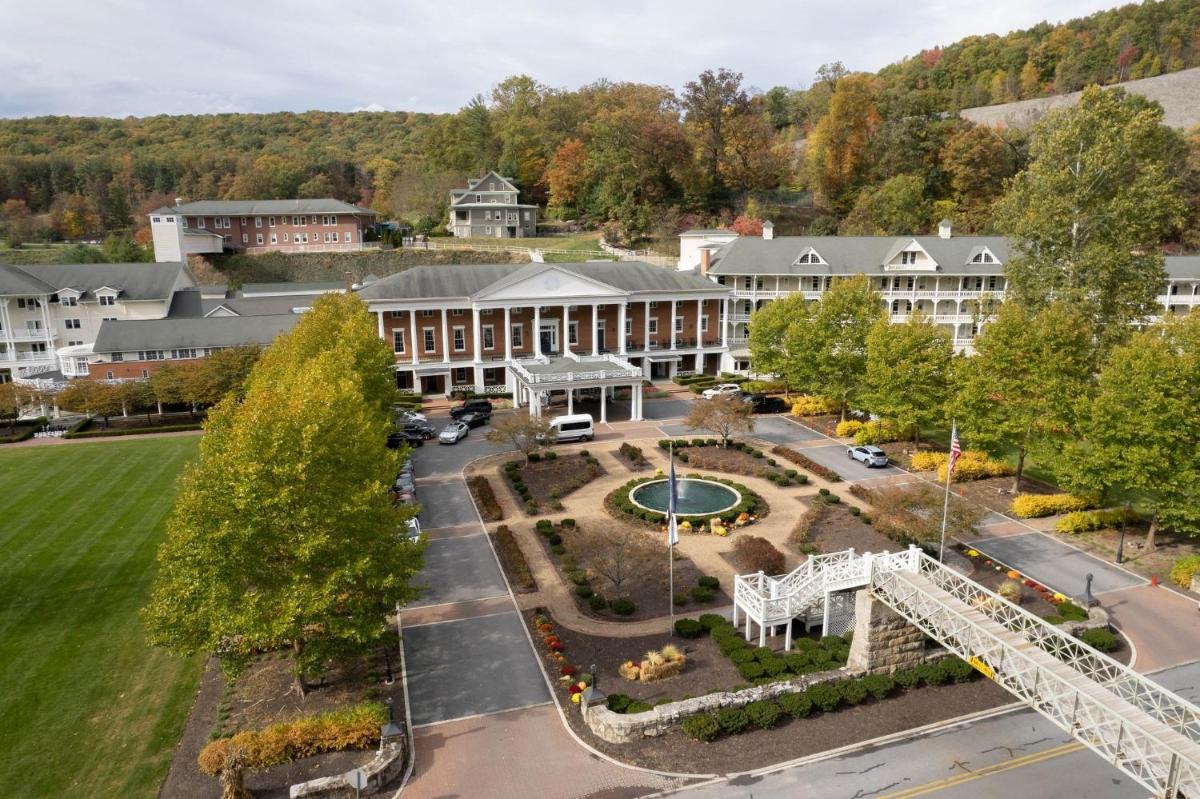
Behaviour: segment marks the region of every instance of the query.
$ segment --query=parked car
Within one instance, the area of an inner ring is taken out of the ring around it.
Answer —
[[[419,519],[415,516],[407,520],[406,529],[403,534],[406,539],[415,540],[419,538],[421,534],[421,527]]]
[[[458,421],[452,421],[446,425],[438,435],[439,442],[442,444],[455,444],[468,435],[469,429],[467,425]]]
[[[427,417],[423,414],[398,405],[394,405],[393,410],[396,420],[403,423],[414,422],[427,422]]]
[[[411,475],[402,474],[394,481],[393,490],[397,492],[406,492],[415,494],[415,482]]]
[[[732,383],[725,384],[720,384],[705,390],[701,394],[702,399],[712,399],[717,397],[732,396],[741,396],[742,390],[738,384]]]
[[[742,398],[744,402],[751,405],[753,413],[781,413],[787,409],[786,404],[782,398],[773,396],[768,396],[760,394],[747,395]]]
[[[863,463],[869,467],[886,467],[889,463],[889,459],[887,455],[883,450],[876,446],[866,445],[868,446],[857,446],[848,449],[848,456],[853,460]]]
[[[404,424],[402,428],[403,432],[419,435],[426,440],[432,438],[437,432],[435,426],[427,421],[409,421]]]
[[[490,422],[491,416],[491,412],[471,412],[460,415],[457,420],[465,424],[470,428],[480,427]]]
[[[463,415],[469,413],[486,413],[489,417],[494,409],[490,400],[477,398],[466,400],[463,404],[451,409],[450,414],[452,419],[458,420]]]
[[[415,432],[411,432],[406,430],[394,431],[388,434],[387,443],[388,448],[397,449],[404,445],[408,445],[414,447],[422,447],[427,437]]]

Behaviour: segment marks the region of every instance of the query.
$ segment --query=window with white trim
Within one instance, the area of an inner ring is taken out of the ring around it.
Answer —
[[[197,221],[198,223],[197,225],[198,229],[205,229],[205,221],[204,217],[198,217]]]
[[[404,330],[401,328],[392,329],[393,347],[394,354],[403,354],[405,351],[405,339]]]
[[[263,221],[261,216],[254,216],[254,226],[257,228],[262,228],[263,224],[262,223]]]
[[[283,241],[284,243],[288,243],[289,239],[289,233],[285,232],[281,235],[283,235]]]
[[[436,350],[435,329],[430,327],[423,328],[423,348],[425,353],[432,353]]]
[[[709,329],[709,319],[708,315],[702,315],[700,319],[700,333],[707,333]]]
[[[579,345],[578,328],[578,321],[568,321],[568,343],[571,345]]]
[[[291,222],[292,226],[300,226],[302,223],[302,217],[297,216],[293,216]]]
[[[107,371],[106,374],[106,379],[108,380],[112,380],[114,379],[114,375],[113,371]]]
[[[482,334],[481,334],[483,349],[488,350],[492,350],[495,348],[494,327],[493,325],[482,325]]]
[[[512,348],[519,349],[524,346],[523,341],[523,326],[520,324],[512,324],[510,332],[510,337]]]
[[[148,361],[163,360],[163,352],[160,350],[151,350],[147,351],[138,351],[138,360],[143,361]]]
[[[67,307],[77,307],[78,303],[78,298],[75,296],[68,296],[64,297],[60,297],[60,305]]]
[[[241,240],[243,244],[248,244],[249,238],[248,234],[246,233],[242,233],[241,236]]]
[[[625,333],[626,337],[632,336],[632,319],[626,318],[625,323]]]
[[[991,253],[985,250],[974,255],[971,262],[975,264],[991,263],[995,263],[995,260]]]
[[[270,243],[272,244],[276,244],[278,243],[277,234],[273,233],[271,234],[270,235]]]
[[[347,231],[348,232],[344,232],[344,236],[343,239],[345,243],[350,243],[352,240],[352,236],[351,232]],[[336,232],[335,235],[336,237]]]
[[[81,319],[64,319],[64,325],[66,329],[81,329]]]
[[[674,327],[676,333],[681,333],[684,329],[684,316],[675,316]]]
[[[901,265],[915,265],[917,262],[917,257],[918,253],[915,251],[903,251],[901,254]]]
[[[430,318],[434,316],[434,309],[422,309],[422,317]]]
[[[392,310],[388,313],[390,313],[390,318],[394,319],[398,319],[402,318],[405,312],[401,310]]]
[[[658,330],[658,321],[655,317],[648,320],[648,330],[651,335],[657,334]]]
[[[102,295],[98,297],[98,304],[103,307],[107,307],[114,306],[116,298],[111,295]]]
[[[256,234],[256,244],[261,246],[264,242],[263,234],[259,233],[260,234]]]
[[[173,349],[171,354],[173,359],[193,359],[197,357],[195,348],[184,348],[182,349]]]
[[[276,225],[276,218],[273,216],[269,216],[268,219],[268,226],[271,227],[275,227]]]
[[[459,326],[454,326],[452,330],[453,345],[454,351],[459,352],[465,351],[465,327]]]
[[[458,317],[462,317],[464,313],[463,309],[459,308],[451,309],[451,316]]]
[[[149,377],[149,370],[144,368],[140,370],[141,374],[142,379],[148,379]]]
[[[244,228],[247,224],[247,217],[243,216],[241,217],[240,218],[240,225]]]
[[[122,362],[124,358],[124,352],[113,352],[111,355],[111,362]]]

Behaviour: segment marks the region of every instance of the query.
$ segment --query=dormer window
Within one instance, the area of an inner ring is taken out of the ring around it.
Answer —
[[[917,257],[918,253],[915,251],[903,251],[901,254],[901,265],[915,265],[917,262]]]
[[[996,262],[995,259],[989,251],[983,251],[978,253],[971,259],[971,263],[976,264],[991,264]]]
[[[115,305],[116,297],[108,294],[98,296],[98,302],[101,307],[110,307]]]
[[[815,250],[808,249],[796,259],[795,264],[800,265],[808,265],[825,264],[823,260]]]

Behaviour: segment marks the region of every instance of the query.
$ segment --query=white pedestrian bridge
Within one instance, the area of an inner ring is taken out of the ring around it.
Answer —
[[[827,628],[838,597],[851,590],[867,590],[931,638],[974,665],[994,681],[1162,799],[1200,799],[1200,708],[949,568],[914,547],[904,552],[874,555],[848,551],[813,557],[787,575],[749,574],[735,577],[734,624],[744,621],[747,640],[757,623],[762,644],[768,628],[786,624],[788,647],[792,620],[823,616]]]

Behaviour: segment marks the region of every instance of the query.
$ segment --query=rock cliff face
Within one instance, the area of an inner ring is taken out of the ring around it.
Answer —
[[[1164,124],[1175,128],[1188,129],[1200,124],[1200,67],[1117,85],[1129,92],[1139,94],[1156,101],[1164,107]],[[1049,110],[1070,106],[1076,103],[1081,93],[1074,93],[997,105],[975,107],[962,110],[960,116],[974,122],[991,126],[1015,127],[1020,129],[1029,128]]]

